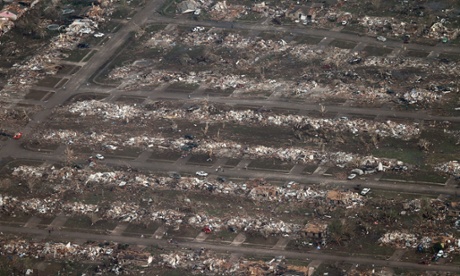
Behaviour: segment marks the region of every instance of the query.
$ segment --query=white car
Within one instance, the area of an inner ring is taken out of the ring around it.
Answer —
[[[100,154],[97,154],[95,155],[97,159],[102,160],[105,158],[104,156]]]
[[[378,36],[377,39],[378,41],[385,42],[387,39],[386,38],[382,36]]]
[[[208,176],[208,173],[207,173],[203,171],[197,171],[196,174],[197,176],[204,177]]]
[[[365,196],[366,195],[370,192],[371,189],[369,188],[363,188],[361,192],[361,195]]]
[[[357,174],[353,173],[351,173],[347,178],[348,180],[352,180],[352,179],[356,178]]]

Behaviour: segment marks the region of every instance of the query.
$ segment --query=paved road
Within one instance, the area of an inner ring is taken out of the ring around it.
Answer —
[[[45,109],[35,115],[33,119],[22,132],[26,136],[31,133],[43,122],[53,115],[53,108],[63,104],[71,95],[88,92],[121,93],[113,89],[91,87],[91,91],[85,88],[85,83],[103,66],[111,59],[128,40],[131,32],[147,21],[152,12],[161,5],[162,0],[151,0],[126,24],[106,43],[103,49],[99,50],[83,68],[73,75],[64,88],[59,90],[45,103],[41,103]],[[342,257],[318,253],[303,253],[256,248],[235,247],[223,245],[184,242],[180,246],[195,248],[205,247],[219,251],[227,251],[237,253],[267,255],[283,255],[294,258],[309,258],[323,260],[344,261],[353,263],[370,264],[428,270],[460,272],[459,268],[451,266],[437,266],[429,267],[411,263],[377,260],[358,257]],[[295,180],[305,183],[316,183],[325,182],[348,186],[360,184],[375,188],[383,188],[402,191],[426,193],[443,193],[456,194],[455,190],[450,188],[431,186],[356,180],[352,182],[337,180],[316,176],[293,175],[266,171],[241,170],[233,169],[221,174],[230,177],[262,177],[284,180]],[[352,40],[372,44],[383,45],[372,38],[322,30],[278,27],[235,23],[233,28],[267,31],[288,31],[294,33],[321,36],[326,36],[341,39]],[[327,106],[327,110],[332,112],[377,115],[415,119],[430,120],[443,120],[460,121],[459,117],[447,117],[433,116],[421,112],[413,113],[389,110],[358,108],[339,106]],[[211,97],[210,100],[218,103],[259,105],[263,106],[303,110],[318,110],[318,106],[314,104],[296,103],[271,100],[243,100],[224,97]],[[192,173],[203,167],[188,165],[175,167],[169,163],[155,162],[144,162],[112,159],[108,158],[105,162],[110,165],[129,165],[136,168],[157,171],[179,170]],[[74,239],[79,239],[83,236],[88,239],[97,240],[110,240],[118,242],[137,244],[155,244],[167,246],[165,241],[149,239],[144,239],[62,231],[57,238]],[[28,151],[21,149],[17,141],[9,140],[0,152],[0,158],[9,157],[55,161],[63,158],[57,153],[46,154]],[[0,231],[21,234],[46,235],[46,230],[13,227],[0,225]],[[155,16],[152,22],[198,25],[195,21],[179,20]],[[232,26],[222,22],[198,22],[199,25],[231,28]],[[410,44],[406,48],[430,51],[440,48]],[[152,97],[159,99],[163,97],[174,99],[181,99],[184,95],[173,96],[167,93],[160,93]],[[446,52],[460,52],[460,49],[447,46],[443,46],[442,50]],[[385,45],[396,48],[403,47],[400,43],[389,41]],[[143,96],[148,91],[137,91]]]
[[[397,48],[404,48],[410,50],[419,50],[428,52],[435,51],[450,53],[460,53],[460,47],[452,45],[439,43],[435,46],[424,45],[412,43],[405,44],[400,41],[388,40],[385,42],[381,42],[370,36],[359,36],[355,34],[322,29],[318,29],[307,27],[300,28],[294,25],[278,26],[270,24],[268,25],[263,25],[259,23],[250,24],[237,22],[200,21],[185,19],[187,18],[174,18],[166,17],[156,14],[146,23],[155,23],[176,24],[192,26],[214,27],[226,29],[235,29],[257,31],[266,31],[283,32],[304,35],[308,35],[320,37],[326,37],[357,42],[357,43],[362,42],[368,44],[382,47]]]
[[[87,64],[69,79],[65,86],[56,92],[47,102],[43,104],[44,110],[33,115],[33,119],[22,131],[25,137],[36,129],[40,123],[44,121],[52,115],[53,108],[62,104],[85,83],[106,63],[114,56],[121,46],[125,44],[130,37],[130,33],[136,30],[145,23],[156,7],[161,6],[164,0],[151,0],[135,14],[128,24],[123,25],[121,29],[112,35],[111,39],[105,44],[104,49],[96,52],[95,54]],[[9,156],[14,156],[14,152],[18,149],[18,142],[10,140],[6,147],[4,147],[0,153],[0,157]]]
[[[282,255],[288,258],[317,260],[337,262],[342,262],[365,265],[371,265],[393,267],[397,267],[414,270],[456,272],[460,273],[460,266],[440,265],[429,266],[399,261],[385,260],[380,260],[357,256],[340,256],[328,254],[324,254],[319,251],[312,251],[303,253],[292,251],[250,247],[243,247],[219,244],[212,244],[204,242],[183,241],[178,243],[179,247],[186,248],[199,249],[203,247],[217,252],[234,253],[249,255],[270,256],[277,256]],[[120,243],[125,243],[135,245],[156,245],[164,247],[172,247],[166,240],[159,240],[151,238],[142,238],[122,236],[106,235],[56,230],[49,236],[47,229],[41,229],[20,227],[16,227],[0,225],[0,231],[7,233],[19,234],[34,235],[57,241],[81,241],[82,237],[87,240],[93,240],[100,241],[107,240]]]
[[[410,112],[401,110],[392,110],[380,108],[371,108],[335,105],[330,105],[324,103],[327,112],[334,112],[342,114],[369,115],[381,116],[390,119],[395,118],[415,120],[428,120],[443,121],[460,122],[460,117],[456,116],[442,116],[432,115],[423,110]],[[269,108],[277,108],[289,110],[310,111],[319,111],[319,104],[313,103],[291,100],[293,101],[277,100],[276,98],[268,99],[246,99],[227,97],[222,97],[216,96],[208,97],[205,95],[194,95],[191,92],[192,96],[191,102],[206,98],[208,102],[230,105],[235,105],[262,106]],[[168,93],[167,87],[162,91],[156,91],[154,95],[151,90],[139,90],[126,92],[126,91],[103,87],[93,87],[89,88],[82,88],[77,93],[88,93],[92,92],[106,94],[119,94],[123,93],[129,96],[138,96],[147,97],[153,100],[158,99],[183,100],[187,100],[188,93]]]
[[[368,187],[376,189],[395,191],[410,193],[433,195],[440,194],[452,195],[457,196],[460,191],[454,186],[437,185],[423,184],[377,180],[373,180],[373,174],[364,180],[357,178],[353,180],[342,180],[320,175],[310,175],[294,174],[269,170],[246,170],[238,168],[226,168],[224,172],[219,172],[218,175],[230,178],[241,178],[245,179],[254,178],[264,178],[277,181],[296,181],[303,184],[325,184],[352,189],[354,187],[359,184],[363,187]],[[105,160],[99,162],[111,167],[126,167],[128,166],[144,171],[163,173],[171,171],[177,171],[183,173],[187,173],[194,175],[196,171],[204,170],[210,173],[210,177],[214,175],[215,166],[211,168],[212,164],[203,166],[188,164],[177,164],[171,162],[136,160],[113,156],[114,157],[106,156]],[[59,151],[47,153],[43,152],[34,152],[22,149],[18,149],[14,157],[18,159],[46,161],[53,162],[65,162],[64,157]]]

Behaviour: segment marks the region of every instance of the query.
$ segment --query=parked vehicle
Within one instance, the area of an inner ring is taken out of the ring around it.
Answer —
[[[371,189],[369,188],[363,188],[361,192],[361,195],[365,196],[366,195],[370,192]]]
[[[346,178],[349,180],[354,180],[352,179],[356,178],[357,174],[353,173],[351,174]]]
[[[203,171],[197,171],[196,174],[197,176],[204,177],[208,176],[208,173],[207,173]]]

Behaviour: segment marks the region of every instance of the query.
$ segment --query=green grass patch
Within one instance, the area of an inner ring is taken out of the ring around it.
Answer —
[[[135,158],[139,156],[143,151],[143,149],[139,148],[134,148],[126,147],[124,148],[115,150],[109,153],[106,153],[106,156],[113,157],[118,157]]]
[[[287,36],[287,34],[283,32],[262,32],[258,34],[258,37],[264,40],[268,40],[277,41],[281,40],[283,37]]]
[[[150,236],[154,234],[157,229],[161,226],[161,223],[157,222],[153,222],[155,223],[149,223],[148,225],[140,224],[130,223],[122,234],[123,235],[131,236],[132,235],[138,236],[141,234],[146,236]]]
[[[169,236],[180,237],[195,238],[200,234],[201,230],[201,229],[194,228],[188,225],[181,224],[178,230],[175,230],[172,228],[167,231],[168,235]]]
[[[372,155],[383,158],[391,158],[399,160],[409,164],[421,166],[421,167],[425,166],[424,159],[425,155],[417,146],[417,141],[415,140],[403,141],[399,139],[393,138],[384,138],[379,144],[379,148],[372,151]]]
[[[175,15],[176,13],[176,7],[178,3],[183,2],[180,0],[166,0],[168,1],[164,1],[162,6],[159,8],[158,12],[162,15],[168,16]]]
[[[31,89],[28,94],[24,97],[25,99],[40,100],[46,96],[49,92],[47,91],[37,90]]]
[[[313,275],[315,276],[326,275],[342,275],[343,271],[343,269],[338,267],[337,265],[324,262],[322,262],[315,271]],[[347,269],[350,268],[348,267],[350,266],[346,267],[343,268]]]
[[[146,26],[144,29],[147,35],[148,34],[150,34],[158,32],[164,29],[167,26],[164,24],[153,24]],[[151,37],[148,35],[149,39]]]
[[[414,42],[418,44],[430,46],[436,46],[439,42],[440,41],[428,38],[423,37],[419,37],[415,39],[414,39],[413,43]]]
[[[308,166],[307,164],[302,172],[302,174],[312,174],[318,167],[318,165],[314,164],[308,164]]]
[[[92,50],[90,49],[76,49],[69,52],[69,56],[64,60],[74,62],[79,62]]]
[[[114,230],[117,225],[117,223],[113,221],[101,220],[96,221],[93,225],[92,221],[89,216],[77,215],[75,216],[69,217],[63,226],[66,228],[73,229],[78,229],[79,231],[88,232],[95,232],[99,233]]]
[[[363,26],[356,24],[348,24],[348,25],[344,27],[341,31],[343,33],[358,34],[362,34],[367,33],[367,28]],[[351,13],[354,14],[356,13]]]
[[[270,247],[274,246],[278,241],[281,238],[276,236],[271,236],[265,237],[258,233],[250,233],[246,234],[246,239],[244,243],[241,245],[246,246],[251,246],[254,244]]]
[[[440,53],[439,56],[439,58],[445,58],[449,60],[456,61],[460,61],[460,54],[456,53]]]
[[[180,158],[181,154],[179,152],[173,151],[168,151],[164,150],[166,151],[157,151],[153,152],[149,158],[151,160],[160,160],[171,161],[171,162],[175,161]]]
[[[194,84],[179,82],[175,82],[171,84],[166,88],[167,93],[168,92],[192,92],[198,88],[199,86],[198,84]]]
[[[132,15],[135,10],[134,9],[134,8],[122,3],[116,7],[114,12],[113,12],[111,17],[114,18],[121,19],[125,19]]]
[[[393,49],[381,47],[370,46],[366,46],[363,50],[367,55],[368,56],[385,56],[389,54],[393,51]]]
[[[125,104],[137,104],[135,105],[141,104],[145,101],[146,97],[138,96],[120,96],[114,101],[119,102]]]
[[[347,174],[348,172],[348,170],[344,168],[342,168],[335,166],[331,166],[333,167],[330,167],[325,171],[323,175],[335,176],[341,174]]]
[[[257,169],[269,170],[280,171],[288,171],[293,168],[293,164],[276,159],[254,159],[248,166],[248,168]]]
[[[241,16],[242,17],[237,18],[237,21],[244,22],[257,22],[263,19],[264,19],[264,17],[261,13],[249,12],[248,13]]]
[[[2,173],[10,173],[9,171],[13,169],[14,168],[21,166],[39,166],[43,164],[44,163],[43,161],[29,160],[23,159],[19,159],[21,160],[16,160],[9,162],[3,166],[1,170],[0,171]]]
[[[81,67],[72,65],[66,64],[62,64],[59,69],[57,73],[57,74],[61,74],[65,75],[73,73],[77,71],[77,70]]]
[[[401,180],[415,182],[440,183],[444,183],[448,180],[448,176],[431,171],[420,171],[405,173],[395,172],[389,171],[384,173],[384,174],[381,179],[392,180]]]
[[[231,158],[227,160],[225,164],[225,167],[234,167],[238,165],[241,161],[241,159],[239,159]]]
[[[0,217],[0,221],[3,222],[12,223],[10,224],[24,225],[31,217],[31,216],[26,214],[20,213],[17,214],[9,215],[2,214]]]
[[[425,58],[427,57],[429,53],[424,51],[418,50],[409,50],[404,54],[407,56],[417,58]]]
[[[98,52],[95,50],[93,50],[83,58],[82,62],[86,62],[90,60],[92,56],[93,56]]]
[[[299,35],[300,36],[296,36],[293,40],[299,44],[304,44],[313,45],[317,44],[322,41],[324,37],[313,36]]]
[[[106,22],[102,24],[98,31],[99,31],[106,34],[109,33],[113,33],[117,31],[121,26],[121,23],[117,21],[113,20]],[[101,38],[98,39],[101,40]]]
[[[221,89],[208,88],[203,92],[207,95],[214,96],[227,96],[232,94],[234,90],[233,88]]]
[[[230,231],[226,229],[219,231],[215,231],[209,234],[207,239],[205,240],[210,241],[215,241],[220,242],[222,241],[231,243],[235,238],[238,234]]]
[[[343,49],[352,49],[356,47],[357,43],[352,41],[342,40],[336,40],[338,39],[334,40],[330,43],[329,42],[329,46],[336,47]]]
[[[250,91],[243,93],[237,95],[241,98],[250,99],[266,99],[275,91],[259,90],[257,91]]]
[[[37,226],[39,228],[43,228],[41,229],[49,227],[50,223],[51,224],[55,217],[51,216],[39,216],[40,220]]]
[[[192,154],[192,155],[188,161],[187,160],[187,164],[207,165],[212,165],[216,160],[214,159],[207,161],[209,157],[209,155],[207,154]]]
[[[39,81],[37,84],[39,86],[47,87],[52,88],[56,86],[61,80],[61,78],[51,77],[49,76]]]
[[[73,216],[68,218],[66,222],[65,222],[63,226],[68,228],[89,229],[91,226],[91,219],[87,216],[79,215],[75,215]]]
[[[101,100],[107,97],[108,96],[104,94],[92,93],[80,93],[82,94],[77,94],[72,96],[68,99],[66,100],[64,104],[68,105],[76,102],[86,101],[97,100]]]
[[[375,149],[372,154],[377,157],[387,158],[391,158],[395,159],[411,164],[420,164],[423,160],[423,156],[424,158],[423,152],[418,149],[388,149],[378,148],[380,149]]]

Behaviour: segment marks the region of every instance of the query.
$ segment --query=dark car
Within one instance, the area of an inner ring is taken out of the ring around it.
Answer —
[[[403,38],[403,43],[405,43],[405,44],[409,43],[410,37],[409,35],[404,35]]]
[[[184,137],[185,139],[192,140],[195,138],[194,135],[189,134],[185,134]]]
[[[90,47],[88,43],[80,43],[76,46],[81,49],[86,49]]]

